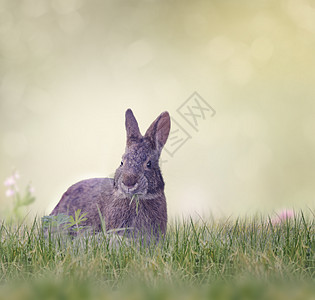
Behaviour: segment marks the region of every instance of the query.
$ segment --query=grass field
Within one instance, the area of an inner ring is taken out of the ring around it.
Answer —
[[[276,222],[267,217],[257,217],[232,220],[185,220],[170,222],[167,234],[157,245],[144,246],[137,241],[104,234],[81,236],[73,238],[62,234],[45,234],[39,221],[35,221],[29,225],[2,224],[0,231],[1,238],[0,251],[1,260],[0,271],[1,284],[0,289],[0,299],[184,299],[315,299],[315,231],[314,216],[312,212],[306,216],[300,212],[292,218]]]

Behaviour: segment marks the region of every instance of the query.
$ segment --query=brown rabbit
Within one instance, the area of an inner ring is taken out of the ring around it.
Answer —
[[[114,179],[110,178],[94,178],[81,181],[71,186],[63,195],[61,199],[50,215],[55,215],[62,214],[73,215],[76,210],[81,209],[81,213],[87,213],[86,220],[80,225],[92,227],[96,232],[102,230],[102,224],[105,224],[106,231],[116,229],[121,235],[127,230],[128,235],[144,232],[149,237],[153,234],[157,239],[160,233],[164,234],[166,232],[167,220],[167,214],[166,199],[164,193],[164,183],[159,166],[159,159],[162,149],[166,142],[170,131],[170,118],[168,112],[163,112],[151,125],[142,137],[136,120],[131,109],[127,109],[125,116],[126,118],[125,123],[127,135],[127,142],[125,151],[120,165],[115,173]],[[117,229],[125,229],[121,231]]]

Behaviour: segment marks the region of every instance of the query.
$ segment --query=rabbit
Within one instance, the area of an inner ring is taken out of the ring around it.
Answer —
[[[86,220],[79,225],[92,228],[96,232],[101,231],[104,224],[106,231],[113,231],[118,234],[137,235],[141,232],[148,237],[155,236],[158,240],[160,235],[165,235],[167,226],[167,206],[164,191],[164,183],[159,164],[159,157],[169,135],[171,123],[169,113],[165,112],[160,114],[147,130],[143,137],[140,132],[137,121],[131,109],[128,109],[125,114],[125,124],[127,136],[126,148],[120,165],[117,169],[113,178],[94,178],[81,181],[71,186],[63,195],[61,199],[49,216],[55,216],[59,214],[73,215],[76,210],[81,209],[81,213],[87,213]]]

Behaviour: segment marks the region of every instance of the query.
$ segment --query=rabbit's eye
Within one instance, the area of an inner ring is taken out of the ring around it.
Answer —
[[[148,167],[146,168],[151,168],[151,161],[148,161],[146,166]]]
[[[123,162],[122,160],[120,166],[123,166]]]

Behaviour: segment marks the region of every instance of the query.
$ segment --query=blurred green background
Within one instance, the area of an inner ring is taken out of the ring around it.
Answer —
[[[143,133],[154,119],[165,109],[192,137],[171,157],[164,152],[163,156],[168,162],[162,165],[170,216],[193,215],[208,215],[223,216],[254,213],[260,211],[270,213],[286,208],[304,209],[314,207],[315,177],[315,1],[299,0],[213,0],[209,1],[101,0],[0,0],[0,179],[2,183],[14,168],[19,169],[21,187],[31,181],[36,190],[37,201],[31,206],[31,214],[43,215],[50,212],[68,186],[79,180],[96,176],[110,176],[118,166],[125,146],[124,112],[129,107],[133,109]],[[197,133],[176,111],[195,90],[217,112],[214,117],[207,116],[199,125]],[[1,184],[0,199],[2,208],[10,205],[10,199],[5,197],[5,187]]]

